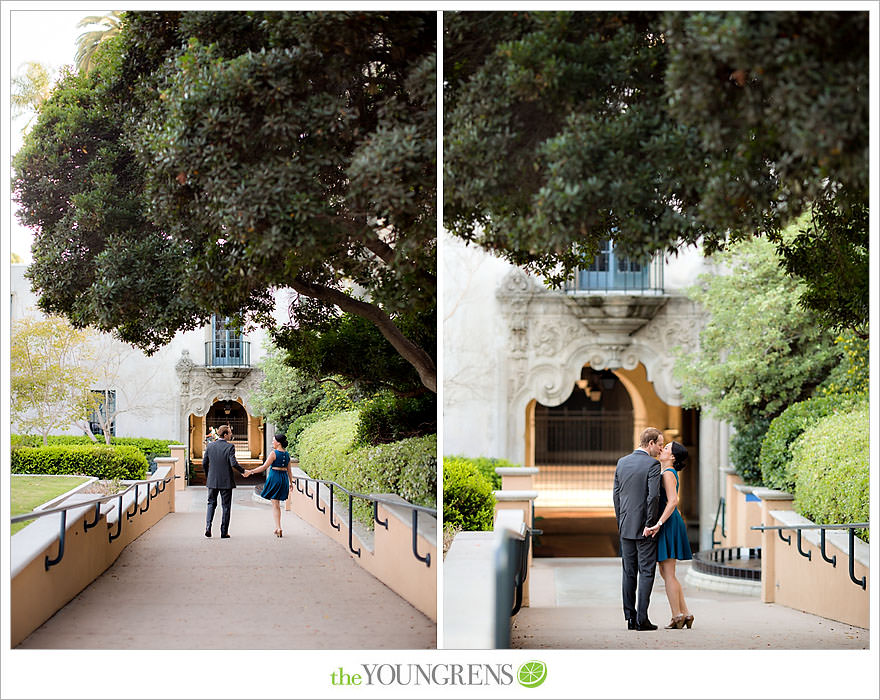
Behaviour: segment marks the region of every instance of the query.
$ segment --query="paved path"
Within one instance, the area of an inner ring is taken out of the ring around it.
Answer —
[[[274,537],[270,508],[253,500],[253,488],[235,488],[229,539],[219,539],[220,506],[214,520],[214,538],[204,537],[206,488],[192,487],[176,494],[178,512],[170,514],[126,548],[114,565],[23,642],[19,648],[98,649],[418,649],[436,647],[436,624],[360,567],[345,550],[290,512],[282,512],[283,539]]]
[[[620,598],[621,575],[619,558],[536,558],[530,573],[530,607],[521,609],[514,621],[511,644],[513,648],[573,649],[817,649],[868,649],[870,631],[777,605],[761,603],[760,597],[716,592],[697,588],[685,582],[689,564],[678,565],[677,578],[682,582],[686,601],[695,619],[692,629],[666,630],[662,627],[669,623],[670,615],[662,578],[657,573],[648,618],[661,628],[653,632],[633,632],[626,629]]]

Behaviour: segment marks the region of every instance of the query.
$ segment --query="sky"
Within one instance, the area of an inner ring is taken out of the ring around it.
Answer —
[[[14,9],[9,12],[9,34],[4,30],[4,39],[9,36],[9,64],[11,77],[18,75],[25,63],[30,61],[42,63],[53,70],[53,75],[65,65],[73,64],[76,51],[76,38],[87,29],[75,26],[83,17],[104,14],[110,9],[97,10],[86,7],[82,9]],[[31,262],[30,248],[32,237],[30,230],[20,225],[14,215],[14,204],[10,224],[10,249],[26,262]],[[16,153],[22,145],[22,130],[31,115],[25,115],[11,120],[10,137],[10,149],[12,154]],[[82,7],[74,3],[67,3],[67,7]],[[39,3],[32,3],[30,7],[38,7]]]

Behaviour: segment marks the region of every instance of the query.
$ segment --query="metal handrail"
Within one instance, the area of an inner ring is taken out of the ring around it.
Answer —
[[[341,524],[334,522],[334,489],[340,489],[348,495],[349,505],[349,525],[348,542],[351,553],[359,557],[361,553],[359,548],[355,549],[353,545],[353,520],[352,507],[354,498],[359,498],[373,503],[373,517],[375,522],[388,529],[388,520],[382,521],[378,519],[378,502],[387,505],[409,508],[412,512],[412,552],[416,559],[423,562],[430,568],[431,564],[430,551],[423,556],[418,553],[418,512],[425,512],[437,518],[437,509],[394,500],[380,496],[369,495],[351,491],[333,481],[304,476],[294,475],[293,479],[296,483],[295,488],[310,499],[314,498],[317,510],[325,514],[328,509],[320,506],[319,498],[320,494],[320,484],[327,486],[330,492],[329,511],[330,525],[339,531]],[[308,483],[313,482],[319,485],[313,493],[309,492]],[[302,490],[299,485],[300,480],[306,482]]]
[[[524,584],[527,578],[528,572],[528,558],[533,535],[543,535],[543,530],[528,527],[525,523],[522,523],[520,535],[517,539],[518,561],[518,566],[514,578],[515,593],[514,604],[510,614],[511,617],[515,616],[520,610],[522,605]]]
[[[726,502],[724,497],[720,497],[719,504],[718,509],[717,509],[712,531],[713,541],[713,547],[721,544],[723,540],[727,535],[725,531],[725,524]],[[722,540],[714,540],[714,534],[718,526],[719,516],[721,519]]]
[[[802,543],[802,530],[820,530],[820,552],[824,561],[836,568],[836,554],[829,558],[826,553],[826,531],[836,529],[847,529],[849,549],[848,553],[849,575],[853,583],[866,590],[866,579],[865,575],[860,580],[855,577],[854,564],[855,537],[854,533],[855,529],[869,529],[870,523],[847,523],[843,524],[820,525],[816,524],[807,525],[759,526],[752,526],[751,530],[765,531],[776,530],[781,540],[787,544],[791,545],[791,534],[787,537],[782,535],[782,530],[795,530],[797,534],[797,549],[800,555],[811,561],[812,552],[803,550]]]
[[[97,524],[100,517],[100,508],[102,504],[114,499],[118,499],[118,507],[117,530],[115,534],[109,532],[109,541],[111,542],[120,536],[124,513],[130,519],[139,512],[144,513],[149,509],[150,499],[165,491],[166,485],[179,476],[170,476],[136,481],[119,493],[102,496],[72,504],[43,510],[39,510],[11,517],[10,524],[29,520],[33,520],[60,512],[59,550],[56,557],[52,558],[45,556],[44,566],[47,571],[62,560],[65,549],[67,512],[72,509],[79,508],[86,508],[95,505],[95,512],[94,519],[90,522],[83,521],[83,527],[86,532]],[[135,489],[134,508],[131,512],[122,512],[123,497],[133,488]],[[147,500],[144,508],[139,510],[138,501],[138,494],[139,486],[147,484]],[[156,484],[155,492],[151,494],[150,484]]]

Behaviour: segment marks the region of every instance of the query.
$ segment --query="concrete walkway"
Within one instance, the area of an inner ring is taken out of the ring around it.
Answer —
[[[361,568],[344,549],[290,512],[282,512],[283,539],[274,537],[270,507],[253,501],[253,487],[235,488],[229,540],[219,538],[220,506],[215,515],[212,539],[204,537],[206,488],[192,487],[177,493],[177,512],[170,514],[125,549],[114,565],[31,635],[18,648],[87,649],[420,649],[436,647],[436,624]]]
[[[664,630],[671,617],[662,578],[656,575],[648,618],[660,627],[656,632],[627,631],[621,604],[621,571],[619,558],[536,558],[530,573],[530,607],[522,609],[514,619],[511,644],[513,648],[548,649],[700,649],[721,650],[744,649],[869,649],[869,631],[774,604],[765,604],[756,596],[716,592],[694,587],[686,581],[689,563],[678,563],[677,572],[690,611],[695,617],[692,629]]]

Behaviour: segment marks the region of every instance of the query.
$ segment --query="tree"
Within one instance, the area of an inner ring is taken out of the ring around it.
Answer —
[[[798,307],[801,284],[784,273],[772,243],[762,238],[741,241],[726,251],[715,255],[714,260],[723,270],[723,274],[701,276],[688,295],[706,308],[710,319],[701,331],[699,350],[692,354],[678,356],[674,374],[682,384],[681,391],[686,404],[706,408],[718,418],[730,422],[738,431],[778,415],[790,404],[808,398],[842,358],[832,337],[816,325],[815,314]],[[794,227],[784,235],[792,235]]]
[[[93,362],[91,391],[86,394],[87,414],[74,423],[95,442],[95,429],[101,434],[105,443],[111,445],[112,428],[118,417],[123,414],[146,415],[154,406],[143,400],[138,387],[149,384],[155,377],[157,370],[147,371],[138,354],[133,354],[130,348],[106,336],[100,337],[95,334],[89,338],[89,354]],[[137,381],[130,381],[136,375]]]
[[[601,242],[611,238],[622,253],[636,259],[698,243],[709,253],[756,234],[768,236],[778,246],[787,269],[807,282],[805,301],[829,326],[865,329],[867,320],[868,68],[868,14],[864,12],[528,12],[498,13],[444,13],[444,104],[448,104],[444,144],[444,224],[452,233],[547,277],[551,284],[560,284],[576,267],[590,264]],[[814,253],[824,250],[855,258],[826,276],[799,262],[805,255],[780,231],[812,206],[840,211],[842,220],[832,223],[818,214],[812,234],[801,242]],[[829,292],[836,281],[846,285]]]
[[[25,124],[22,130],[25,133],[36,115],[51,93],[52,87],[51,75],[49,69],[41,63],[28,61],[19,70],[19,74],[12,79],[12,87],[10,95],[10,104],[14,116],[20,116],[31,112],[31,116]]]
[[[100,28],[85,32],[79,35],[76,40],[77,50],[75,57],[75,65],[78,72],[85,73],[92,69],[96,61],[96,54],[101,45],[118,34],[121,28],[121,21],[122,11],[113,11],[101,16],[89,16],[82,18],[76,25],[82,28],[98,25]]]
[[[89,342],[91,335],[88,331],[73,329],[65,319],[25,317],[15,322],[11,330],[11,360],[10,397],[11,419],[23,433],[34,431],[42,436],[44,445],[48,444],[48,437],[53,429],[66,427],[89,414],[90,390],[93,376],[87,365],[90,356]]]
[[[259,365],[264,376],[259,387],[251,396],[251,403],[255,410],[267,420],[275,425],[280,432],[287,433],[295,420],[313,411],[325,396],[319,383],[305,375],[303,371],[287,364],[284,360],[285,352],[274,346],[270,346],[266,355]]]
[[[177,332],[205,325],[212,313],[235,318],[246,328],[257,323],[276,330],[271,313],[275,288],[290,286],[301,296],[370,320],[385,339],[417,372],[424,387],[436,392],[435,347],[423,347],[399,329],[401,314],[433,314],[436,293],[435,134],[435,18],[431,12],[126,12],[119,35],[106,43],[88,75],[66,74],[15,162],[14,196],[22,207],[20,219],[38,232],[30,274],[42,310],[66,315],[75,326],[92,325],[153,353]],[[289,327],[307,325],[308,305],[292,304]]]

